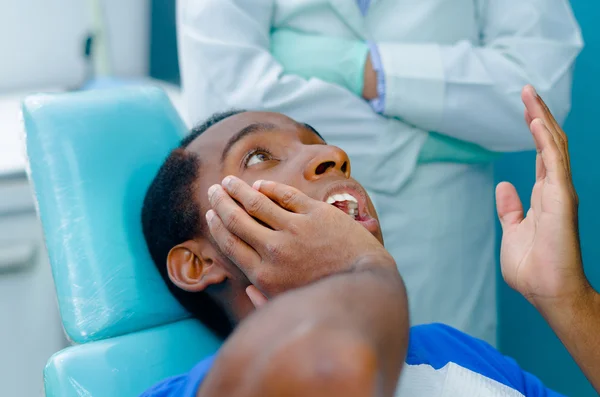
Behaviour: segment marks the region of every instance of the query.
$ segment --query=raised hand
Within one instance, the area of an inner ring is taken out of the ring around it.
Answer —
[[[531,206],[525,217],[522,204],[513,185],[506,182],[499,184],[496,191],[498,213],[503,231],[501,254],[501,268],[504,279],[513,288],[518,291],[543,313],[546,308],[564,304],[568,305],[590,292],[591,288],[584,274],[581,257],[578,232],[578,198],[573,185],[572,179],[567,137],[533,87],[528,86],[523,89],[522,98],[526,107],[525,118],[533,135],[537,149],[536,166],[536,181],[532,191]]]

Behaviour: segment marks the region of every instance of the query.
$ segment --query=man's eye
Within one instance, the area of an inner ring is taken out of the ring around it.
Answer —
[[[262,162],[271,160],[272,159],[272,155],[266,151],[264,150],[257,150],[247,156],[246,165],[248,167]]]

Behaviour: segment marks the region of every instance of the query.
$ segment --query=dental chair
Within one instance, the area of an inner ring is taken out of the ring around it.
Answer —
[[[103,90],[55,95],[39,95],[27,98],[23,106],[29,174],[44,232],[64,330],[74,345],[51,356],[44,373],[46,397],[134,397],[162,379],[188,371],[202,358],[218,349],[220,341],[199,323],[191,318],[170,294],[155,267],[147,250],[141,228],[141,207],[146,190],[163,160],[186,132],[186,127],[166,96],[160,89],[146,87],[115,90]]]

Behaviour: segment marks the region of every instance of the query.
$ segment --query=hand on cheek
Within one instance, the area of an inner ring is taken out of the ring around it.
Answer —
[[[374,264],[378,269],[398,273],[393,259],[374,236],[347,214],[322,201],[314,200],[292,187],[272,182],[263,181],[255,184],[254,189],[238,178],[226,177],[221,186],[215,184],[209,191],[209,200],[214,213],[207,217],[210,233],[224,255],[236,264],[254,286],[270,298],[285,291],[304,286],[325,277],[342,272],[350,272]],[[345,233],[333,233],[337,231],[344,229]],[[257,296],[252,289],[252,299]]]

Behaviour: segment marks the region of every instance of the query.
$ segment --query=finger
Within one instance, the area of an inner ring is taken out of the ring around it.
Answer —
[[[545,113],[541,103],[537,100],[538,94],[532,85],[527,85],[523,88],[521,97],[527,111],[531,117],[532,120],[536,118],[540,118],[541,119],[545,118]]]
[[[312,199],[293,187],[279,183],[270,181],[258,180],[253,184],[253,188],[257,190],[265,195],[285,209],[292,212],[299,213],[306,213],[310,211],[318,201]]]
[[[209,188],[208,194],[210,205],[229,232],[235,235],[254,248],[269,240],[272,235],[273,231],[267,227],[260,224],[254,219],[230,197],[228,193],[219,185],[214,185]]]
[[[534,137],[537,151],[541,156],[547,179],[552,183],[563,184],[568,179],[567,171],[563,164],[564,160],[556,143],[550,131],[542,120],[536,117],[531,124],[531,131]]]
[[[552,113],[545,102],[541,96],[537,95],[537,100],[541,106],[543,110],[544,114],[544,118],[543,119],[546,124],[549,128],[553,134],[557,134],[557,138],[558,137],[564,140],[567,139],[566,135],[554,117]]]
[[[522,203],[514,186],[507,182],[501,182],[496,189],[496,202],[499,219],[502,226],[503,230],[513,225],[519,224],[523,219],[523,208]]]
[[[246,293],[249,298],[253,304],[257,309],[261,307],[268,302],[268,300],[265,296],[265,295],[260,292],[254,285],[251,285],[246,288]]]
[[[551,113],[543,100],[532,85],[528,85],[524,87],[522,94],[522,99],[524,103],[532,118],[532,119],[539,118],[543,119],[547,125],[549,129],[560,129],[560,126]]]
[[[532,189],[530,200],[530,208],[526,215],[527,218],[532,212],[536,220],[539,220],[543,212],[543,203],[544,199],[543,194],[544,193],[545,181],[535,183]]]
[[[543,180],[546,176],[546,171],[542,157],[542,156],[541,152],[537,152],[536,157],[536,181],[538,181]]]
[[[564,164],[568,170],[569,169],[567,163],[566,136],[554,118],[544,102],[539,96],[533,86],[527,85],[522,92],[522,99],[530,116],[534,119],[539,118],[544,122],[557,146],[562,157],[565,158]]]
[[[251,247],[227,229],[220,218],[212,209],[206,212],[206,218],[210,234],[222,253],[231,260],[245,273],[252,269],[256,264],[260,263],[261,259],[257,252]]]
[[[536,181],[540,181],[546,177],[546,170],[543,161],[542,156],[540,151],[537,151],[536,158]],[[533,127],[532,125],[533,121],[533,120],[527,109],[525,111],[525,117],[529,128],[531,132]],[[532,134],[533,136],[533,131]]]
[[[223,180],[222,184],[227,193],[234,199],[242,205],[248,214],[264,223],[273,229],[279,230],[288,223],[290,214],[272,201],[268,197],[254,189],[240,179],[233,176],[228,176]]]
[[[527,109],[525,109],[524,116],[526,123],[529,126],[533,120],[533,119],[529,113]]]
[[[551,131],[554,137],[558,144],[564,159],[564,163],[570,175],[571,172],[569,150],[568,149],[568,138],[566,134],[556,120],[548,107],[545,102],[542,98],[538,96],[538,100],[542,106],[544,110],[546,116],[544,120],[547,126],[550,123],[552,127]]]

